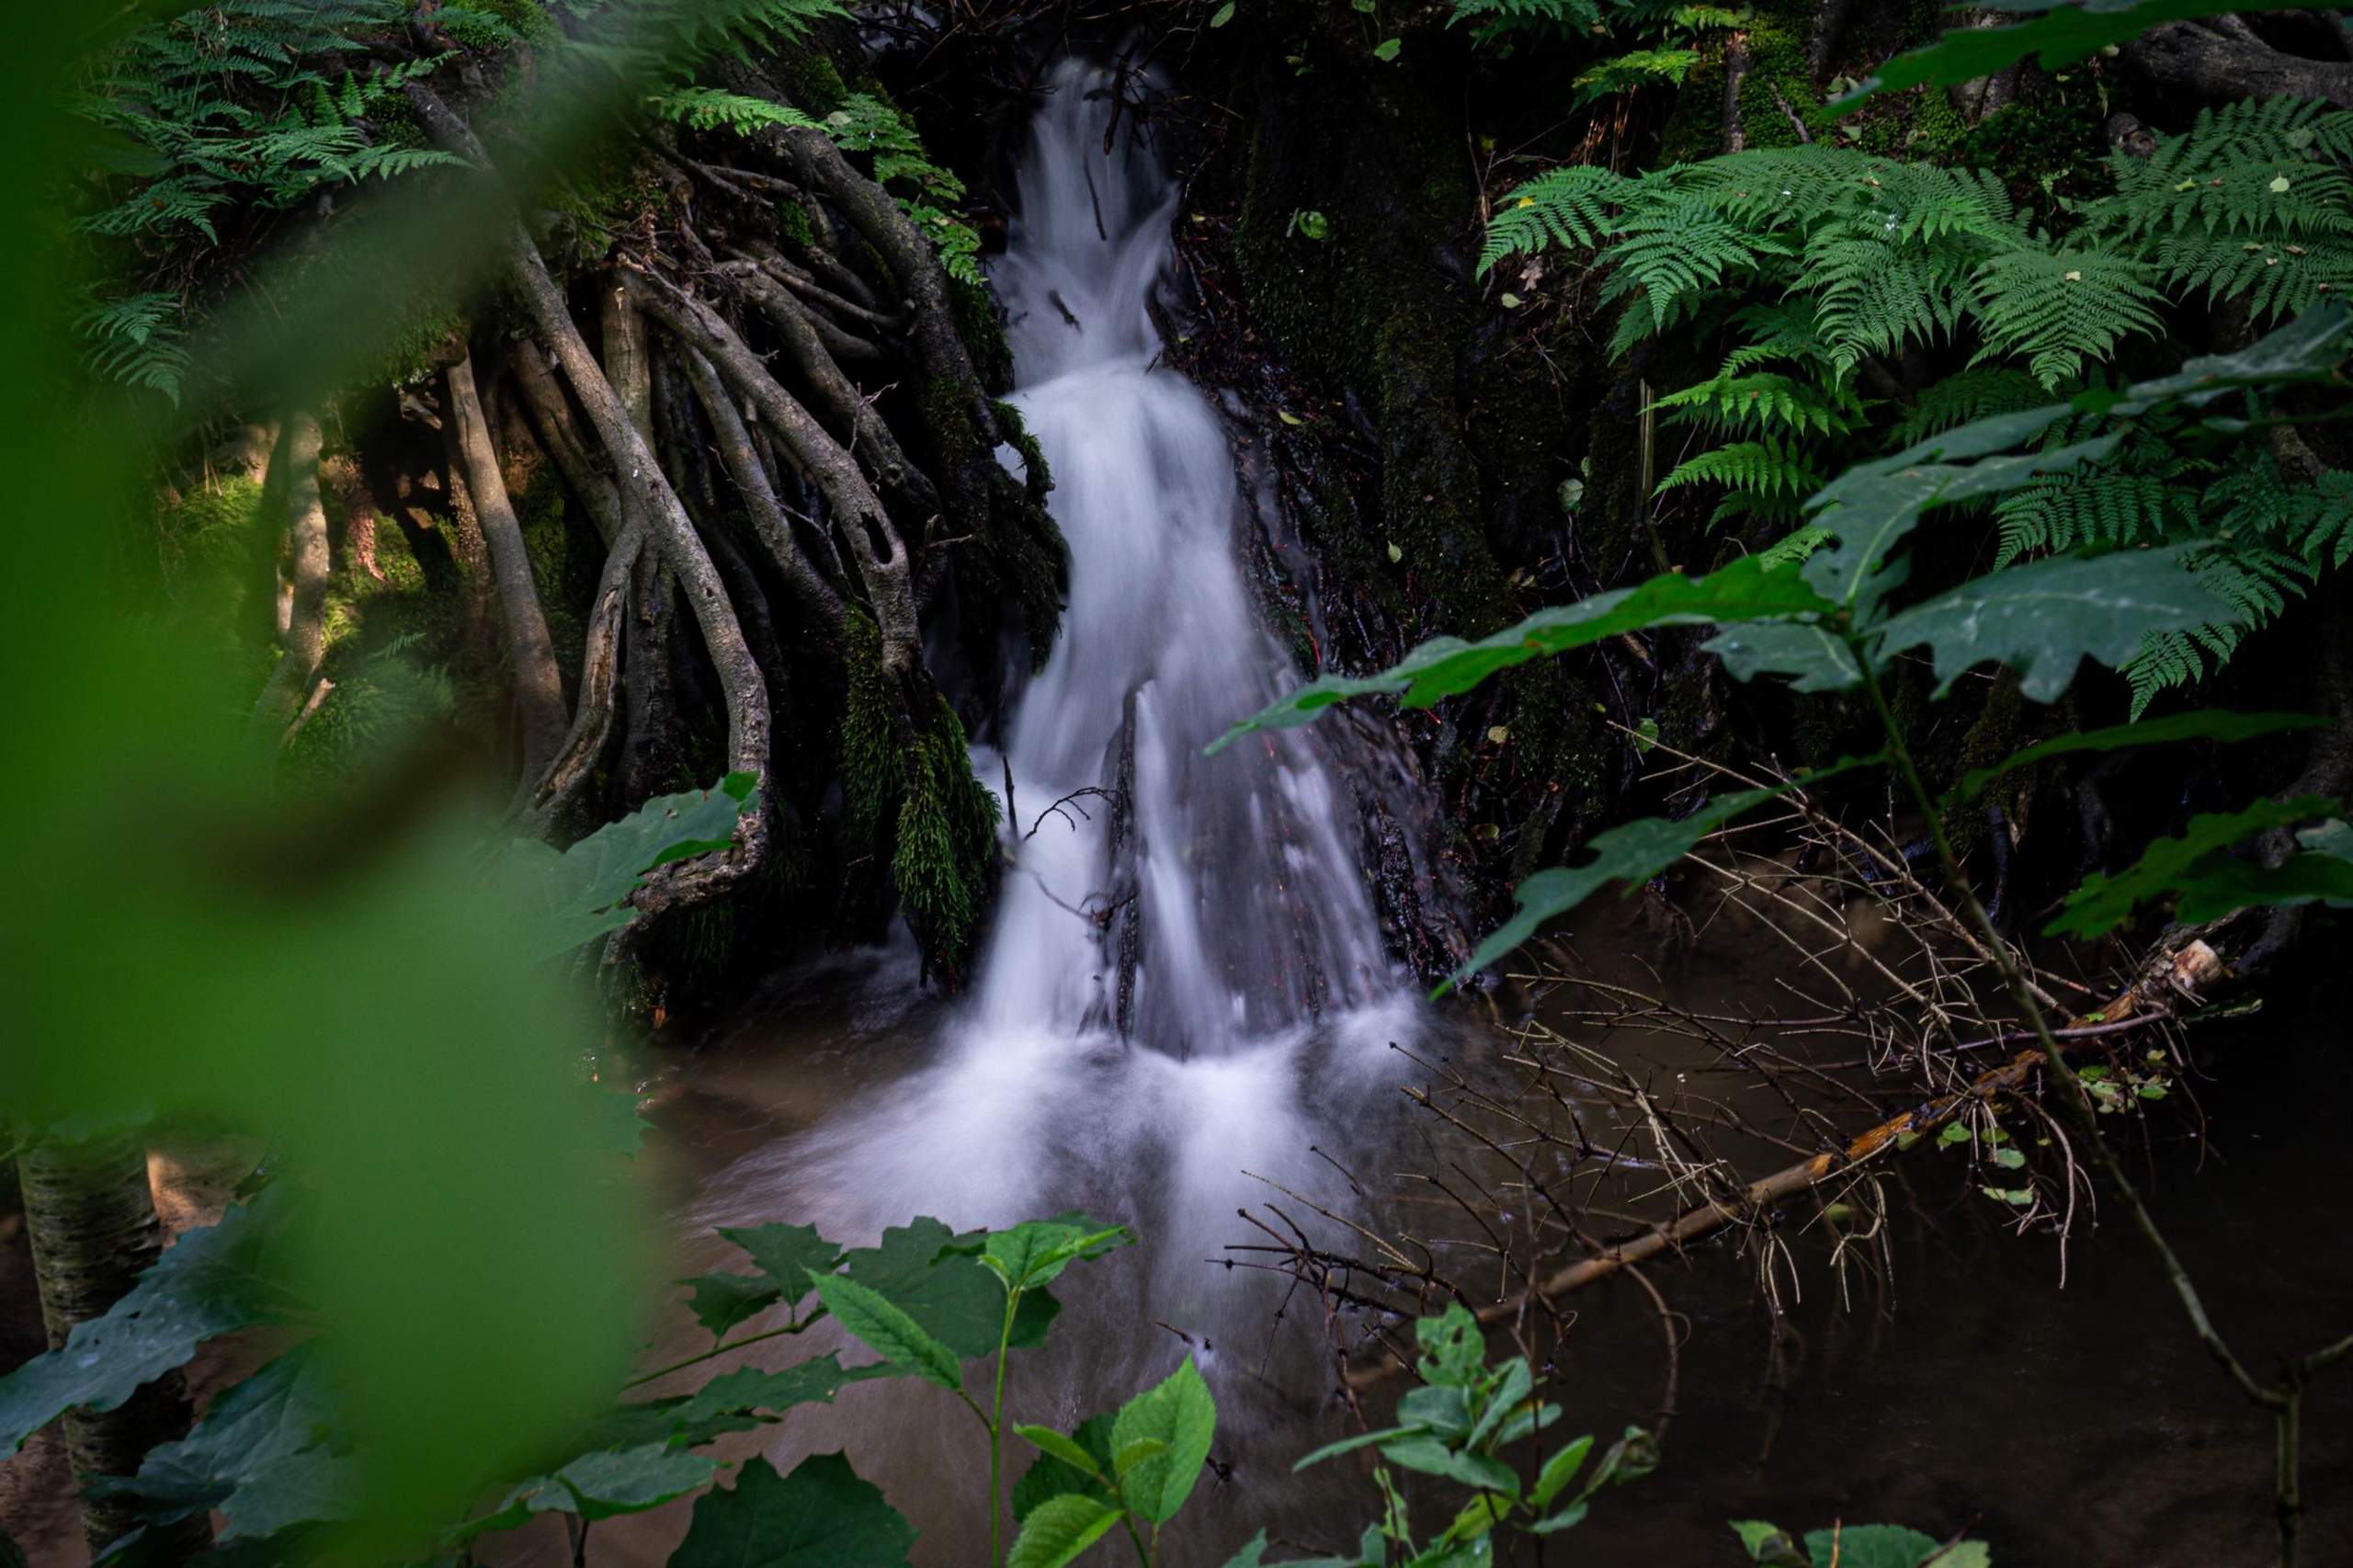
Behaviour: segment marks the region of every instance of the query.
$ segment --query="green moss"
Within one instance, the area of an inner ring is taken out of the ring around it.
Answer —
[[[784,242],[787,254],[797,261],[804,261],[817,244],[813,223],[807,210],[798,199],[786,199],[778,200],[776,210],[779,234]]]
[[[996,859],[997,801],[972,773],[964,729],[944,699],[921,728],[909,734],[890,680],[881,665],[879,633],[870,619],[853,611],[845,629],[847,685],[841,733],[846,862],[889,868],[889,881],[930,966],[953,978],[961,975],[994,892]]]
[[[898,816],[891,871],[905,914],[932,963],[953,977],[961,973],[994,888],[999,803],[972,773],[966,736],[951,708],[942,699],[931,724],[919,740]]]
[[[993,394],[1002,393],[1012,386],[1013,360],[993,294],[985,286],[950,278],[949,281],[949,304],[955,325],[972,358],[983,389]]]
[[[846,619],[844,635],[845,700],[841,724],[841,772],[846,823],[861,849],[871,849],[883,824],[891,820],[903,782],[899,749],[893,734],[896,702],[881,664],[879,629],[863,612],[852,610]]]

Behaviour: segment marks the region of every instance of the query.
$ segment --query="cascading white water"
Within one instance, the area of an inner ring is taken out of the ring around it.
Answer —
[[[1016,1363],[1012,1382],[1022,1418],[1072,1426],[1195,1356],[1221,1399],[1220,1461],[1282,1475],[1326,1393],[1323,1352],[1310,1333],[1277,1337],[1279,1277],[1213,1265],[1243,1229],[1234,1212],[1291,1192],[1347,1204],[1340,1166],[1384,1140],[1388,1048],[1425,1025],[1414,991],[1387,958],[1358,862],[1357,819],[1312,733],[1290,733],[1205,758],[1201,747],[1290,679],[1281,651],[1257,619],[1236,559],[1239,488],[1226,437],[1203,394],[1165,367],[1147,304],[1167,265],[1177,192],[1150,149],[1123,133],[1107,152],[1108,74],[1073,61],[1055,72],[1018,177],[1019,209],[993,278],[1008,312],[1020,407],[1053,472],[1052,508],[1070,547],[1072,582],[1062,639],[1017,705],[1003,754],[976,747],[977,774],[994,784],[1011,764],[1016,854],[973,991],[906,1069],[891,1064],[904,1037],[850,1021],[851,1050],[894,1077],[714,1178],[695,1215],[705,1225],[793,1219],[856,1245],[918,1214],[991,1228],[1075,1207],[1133,1225],[1141,1245],[1071,1274],[1051,1355]],[[840,1444],[894,1497],[924,1496],[922,1561],[965,1564],[982,1501],[969,1485],[969,1437],[913,1386],[872,1383],[845,1393],[839,1410],[800,1414],[779,1459]],[[1184,1533],[1223,1552],[1306,1495],[1286,1487],[1220,1488]],[[887,964],[871,982],[877,994],[913,977]],[[1153,1324],[1185,1331],[1185,1351]]]
[[[1110,75],[1074,60],[1058,71],[1018,176],[1019,210],[992,277],[1006,307],[1019,389],[1014,397],[1052,470],[1051,508],[1069,544],[1072,583],[1063,636],[1008,726],[1016,806],[1034,813],[1078,789],[1128,784],[1127,799],[1088,814],[1054,813],[1022,843],[979,981],[973,1023],[982,1032],[1042,1030],[1064,1036],[1116,1020],[1137,1043],[1179,1055],[1224,1052],[1396,989],[1353,849],[1357,824],[1307,736],[1285,735],[1205,759],[1202,745],[1276,694],[1290,671],[1245,592],[1233,540],[1239,502],[1231,450],[1207,399],[1181,375],[1154,366],[1161,345],[1146,306],[1168,263],[1176,190],[1148,148],[1122,135],[1108,150]],[[1106,915],[1110,937],[1073,911]]]

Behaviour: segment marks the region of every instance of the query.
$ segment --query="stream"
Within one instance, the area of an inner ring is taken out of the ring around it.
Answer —
[[[1178,189],[1144,142],[1110,126],[1106,76],[1075,61],[1054,72],[1018,174],[1018,208],[992,271],[1017,361],[1017,402],[1053,469],[1052,508],[1072,551],[1063,635],[975,770],[1004,796],[1017,857],[970,991],[953,998],[921,990],[912,946],[838,956],[776,976],[761,997],[665,1074],[654,1115],[680,1221],[679,1274],[728,1264],[711,1227],[789,1219],[855,1245],[922,1214],[963,1230],[1077,1209],[1133,1226],[1141,1244],[1067,1274],[1050,1348],[1014,1358],[1007,1411],[1065,1430],[1194,1358],[1220,1401],[1214,1464],[1167,1543],[1170,1564],[1214,1566],[1259,1528],[1300,1546],[1341,1551],[1373,1513],[1375,1493],[1351,1463],[1291,1476],[1294,1457],[1353,1428],[1336,1403],[1318,1304],[1279,1274],[1235,1266],[1229,1244],[1256,1239],[1235,1211],[1274,1200],[1362,1211],[1431,1149],[1432,1128],[1395,1091],[1421,1075],[1407,1056],[1482,1058],[1473,1008],[1433,1009],[1389,960],[1360,868],[1360,835],[1342,768],[1317,729],[1283,732],[1206,758],[1202,746],[1293,678],[1237,567],[1234,457],[1209,399],[1159,358],[1149,302],[1166,266]],[[1889,1248],[1893,1289],[1846,1298],[1827,1276],[1788,1284],[1776,1333],[1753,1271],[1715,1247],[1662,1271],[1686,1337],[1665,1470],[1610,1495],[1549,1561],[1734,1564],[1741,1555],[1722,1520],[1763,1514],[1792,1528],[1887,1519],[1993,1538],[1999,1563],[2215,1564],[2265,1560],[2269,1426],[2212,1375],[2120,1226],[2075,1238],[2063,1290],[2053,1247],[2005,1234],[1998,1211],[1931,1173],[1936,1225],[1905,1222]],[[765,1449],[779,1466],[839,1448],[922,1529],[915,1561],[939,1568],[985,1558],[984,1440],[937,1390],[899,1381],[850,1387],[834,1406],[799,1409]],[[2353,1286],[2341,1243],[2331,1291],[2313,1285],[2303,1221],[2241,1184],[2290,1192],[2312,1176],[2282,1128],[2169,1188],[2192,1256],[2231,1256],[2215,1293],[2288,1345],[2319,1343]],[[1663,1362],[1658,1318],[1636,1290],[1589,1292],[1566,1353],[1570,1433],[1659,1419]],[[2315,1397],[2308,1471],[2314,1562],[2353,1561],[2343,1511],[2353,1406],[2343,1389]],[[1731,1007],[1769,992],[1777,949],[1733,932],[1711,937],[1678,983]],[[594,1562],[658,1563],[685,1528],[679,1507],[597,1527]],[[1621,1037],[1612,1046],[1673,1070],[1688,1045]],[[654,1353],[665,1360],[707,1343],[679,1312]],[[841,1343],[820,1333],[786,1342],[788,1362]],[[2188,1177],[2197,1151],[2177,1144],[2156,1153]],[[1604,952],[1619,939],[1600,916],[1581,936]]]

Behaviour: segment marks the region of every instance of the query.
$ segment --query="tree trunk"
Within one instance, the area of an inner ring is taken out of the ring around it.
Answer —
[[[273,733],[281,736],[303,705],[324,660],[325,600],[331,574],[327,525],[319,482],[319,460],[323,439],[317,418],[307,410],[290,414],[281,449],[287,468],[285,494],[290,551],[289,573],[292,590],[280,658],[256,704],[255,720]]]
[[[468,358],[446,371],[453,443],[465,472],[464,478],[484,540],[505,630],[522,733],[524,776],[536,779],[554,762],[568,728],[561,676],[519,523],[507,493]]]
[[[75,1325],[104,1316],[162,1252],[143,1145],[128,1131],[113,1131],[79,1142],[46,1139],[23,1150],[17,1165],[25,1213],[49,1346],[62,1349]],[[76,1475],[133,1475],[151,1448],[187,1432],[190,1411],[184,1381],[176,1369],[146,1385],[116,1410],[70,1410],[64,1421],[67,1446]],[[127,1498],[85,1498],[83,1503],[84,1531],[94,1554],[136,1526],[135,1507]],[[191,1556],[210,1540],[208,1520],[200,1514],[170,1530],[173,1546]]]

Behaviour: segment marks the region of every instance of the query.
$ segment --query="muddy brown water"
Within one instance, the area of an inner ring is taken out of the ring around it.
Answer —
[[[1793,1528],[1886,1519],[1990,1539],[2002,1568],[2193,1568],[2270,1562],[2270,1429],[2204,1358],[2136,1240],[2114,1214],[2072,1242],[2063,1279],[2052,1241],[2008,1234],[1949,1156],[1925,1148],[1904,1157],[1891,1281],[1859,1283],[1846,1301],[1806,1245],[1778,1335],[1747,1261],[1719,1242],[1652,1273],[1688,1326],[1664,1468],[1645,1483],[1612,1492],[1547,1561],[1609,1564],[1737,1564],[1742,1556],[1722,1521],[1761,1516]],[[2341,1055],[2353,985],[2324,975],[2305,998],[2200,1034],[2202,1144],[2186,1114],[2156,1119],[2134,1159],[2222,1325],[2256,1368],[2343,1333],[2353,1315],[2353,1257],[2336,1221],[2353,1101]],[[778,1175],[814,1133],[938,1065],[945,1004],[910,985],[904,955],[868,954],[781,974],[743,1015],[694,1048],[668,1048],[650,1074],[648,1176],[671,1205],[679,1273],[726,1264],[710,1217],[807,1219]],[[1293,1479],[1287,1459],[1353,1428],[1333,1402],[1315,1312],[1294,1306],[1279,1323],[1264,1278],[1222,1312],[1245,1330],[1209,1352],[1222,1402],[1218,1461],[1172,1543],[1176,1561],[1209,1562],[1262,1524],[1305,1547],[1339,1549],[1369,1517],[1370,1484],[1344,1463]],[[1073,1273],[1051,1348],[1017,1358],[1010,1406],[1027,1419],[1074,1421],[1131,1385],[1136,1365],[1173,1366],[1188,1311],[1216,1315],[1218,1289],[1238,1277],[1210,1259],[1171,1260],[1147,1226],[1143,1249]],[[921,1528],[920,1562],[960,1565],[985,1560],[978,1429],[934,1390],[872,1383],[847,1390],[836,1410],[801,1411],[767,1440],[776,1462],[842,1447]],[[1557,1388],[1572,1431],[1655,1420],[1663,1369],[1658,1322],[1643,1292],[1619,1283],[1581,1293]],[[2306,1437],[2307,1563],[2353,1563],[2353,1377],[2340,1376],[2310,1394]],[[0,1516],[39,1564],[79,1565],[66,1472],[53,1431],[0,1469]],[[1423,1157],[1425,1128],[1394,1090],[1427,1076],[1400,1057],[1377,1093],[1358,1099],[1351,1167],[1366,1175]],[[200,1148],[158,1153],[158,1197],[175,1229],[217,1213],[229,1163]],[[686,1528],[686,1506],[597,1527],[587,1560],[600,1566],[660,1562]],[[1675,980],[1683,995],[1760,1005],[1770,985],[1753,946],[1712,958],[1707,943]],[[11,1365],[40,1344],[21,1227],[0,1224],[0,1320]],[[571,1553],[552,1526],[540,1526],[500,1553],[508,1562],[564,1562]],[[691,1322],[674,1305],[651,1357],[698,1347]],[[234,1355],[199,1363],[200,1395],[235,1375]],[[1256,1239],[1236,1220],[1209,1227],[1222,1242]],[[1072,1085],[1072,1115],[1105,1115]],[[1188,1300],[1182,1280],[1196,1267],[1208,1293]],[[1138,1217],[1108,1192],[1098,1212]],[[1472,1056],[1480,1028],[1449,1036]]]

